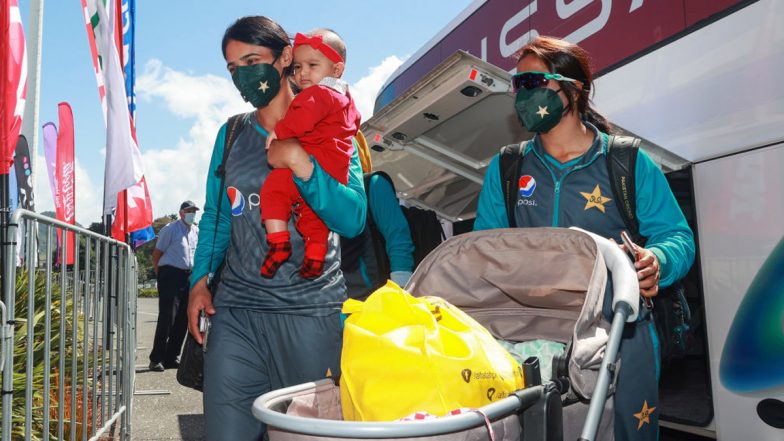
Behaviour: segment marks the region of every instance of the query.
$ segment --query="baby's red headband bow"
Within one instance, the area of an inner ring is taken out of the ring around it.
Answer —
[[[323,42],[323,37],[320,35],[315,35],[311,37],[306,36],[300,33],[296,33],[294,41],[294,49],[301,45],[308,45],[325,55],[328,59],[334,63],[344,62],[343,58],[331,47]]]

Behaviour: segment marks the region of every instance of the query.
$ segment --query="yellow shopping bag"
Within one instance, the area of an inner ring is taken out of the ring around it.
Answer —
[[[439,297],[415,298],[391,281],[376,291],[364,302],[351,299],[344,303],[343,312],[350,315],[345,322],[341,367],[340,394],[344,419],[355,421],[392,421],[418,411],[422,411],[441,416],[454,409],[465,407],[477,408],[502,398],[524,386],[522,369],[503,347],[499,345],[488,331],[466,314]]]

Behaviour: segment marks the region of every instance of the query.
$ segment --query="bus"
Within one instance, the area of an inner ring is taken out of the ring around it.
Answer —
[[[660,425],[721,440],[784,440],[784,134],[784,2],[773,0],[523,0],[476,0],[406,62],[388,80],[377,96],[374,114],[362,127],[371,146],[374,166],[392,176],[400,198],[408,204],[434,210],[442,220],[452,222],[455,233],[470,230],[487,164],[502,146],[531,138],[515,117],[509,77],[516,65],[515,52],[536,35],[552,35],[580,45],[591,53],[596,76],[593,102],[621,132],[642,138],[642,147],[663,170],[695,234],[699,253],[684,284],[692,318],[688,354],[663,367],[660,385]]]

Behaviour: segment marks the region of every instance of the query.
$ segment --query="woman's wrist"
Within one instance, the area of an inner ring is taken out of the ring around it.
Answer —
[[[190,290],[190,292],[197,289],[206,288],[207,286],[207,280],[208,276],[207,275],[203,275],[203,276],[199,278],[194,282],[192,282]]]

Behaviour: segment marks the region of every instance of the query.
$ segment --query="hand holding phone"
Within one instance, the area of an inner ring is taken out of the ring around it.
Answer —
[[[637,252],[637,245],[633,243],[629,234],[626,230],[621,230],[621,238],[632,261],[635,262],[639,260],[639,255]],[[647,309],[652,310],[653,308],[653,304],[651,299],[647,297],[643,297],[645,305]]]
[[[199,332],[204,335],[202,347],[203,352],[207,352],[207,342],[209,334],[210,325],[209,318],[204,310],[199,311]]]
[[[639,259],[636,250],[636,246],[632,241],[630,236],[626,230],[621,230],[621,237],[622,241],[625,246],[626,250],[633,262],[635,262]]]

